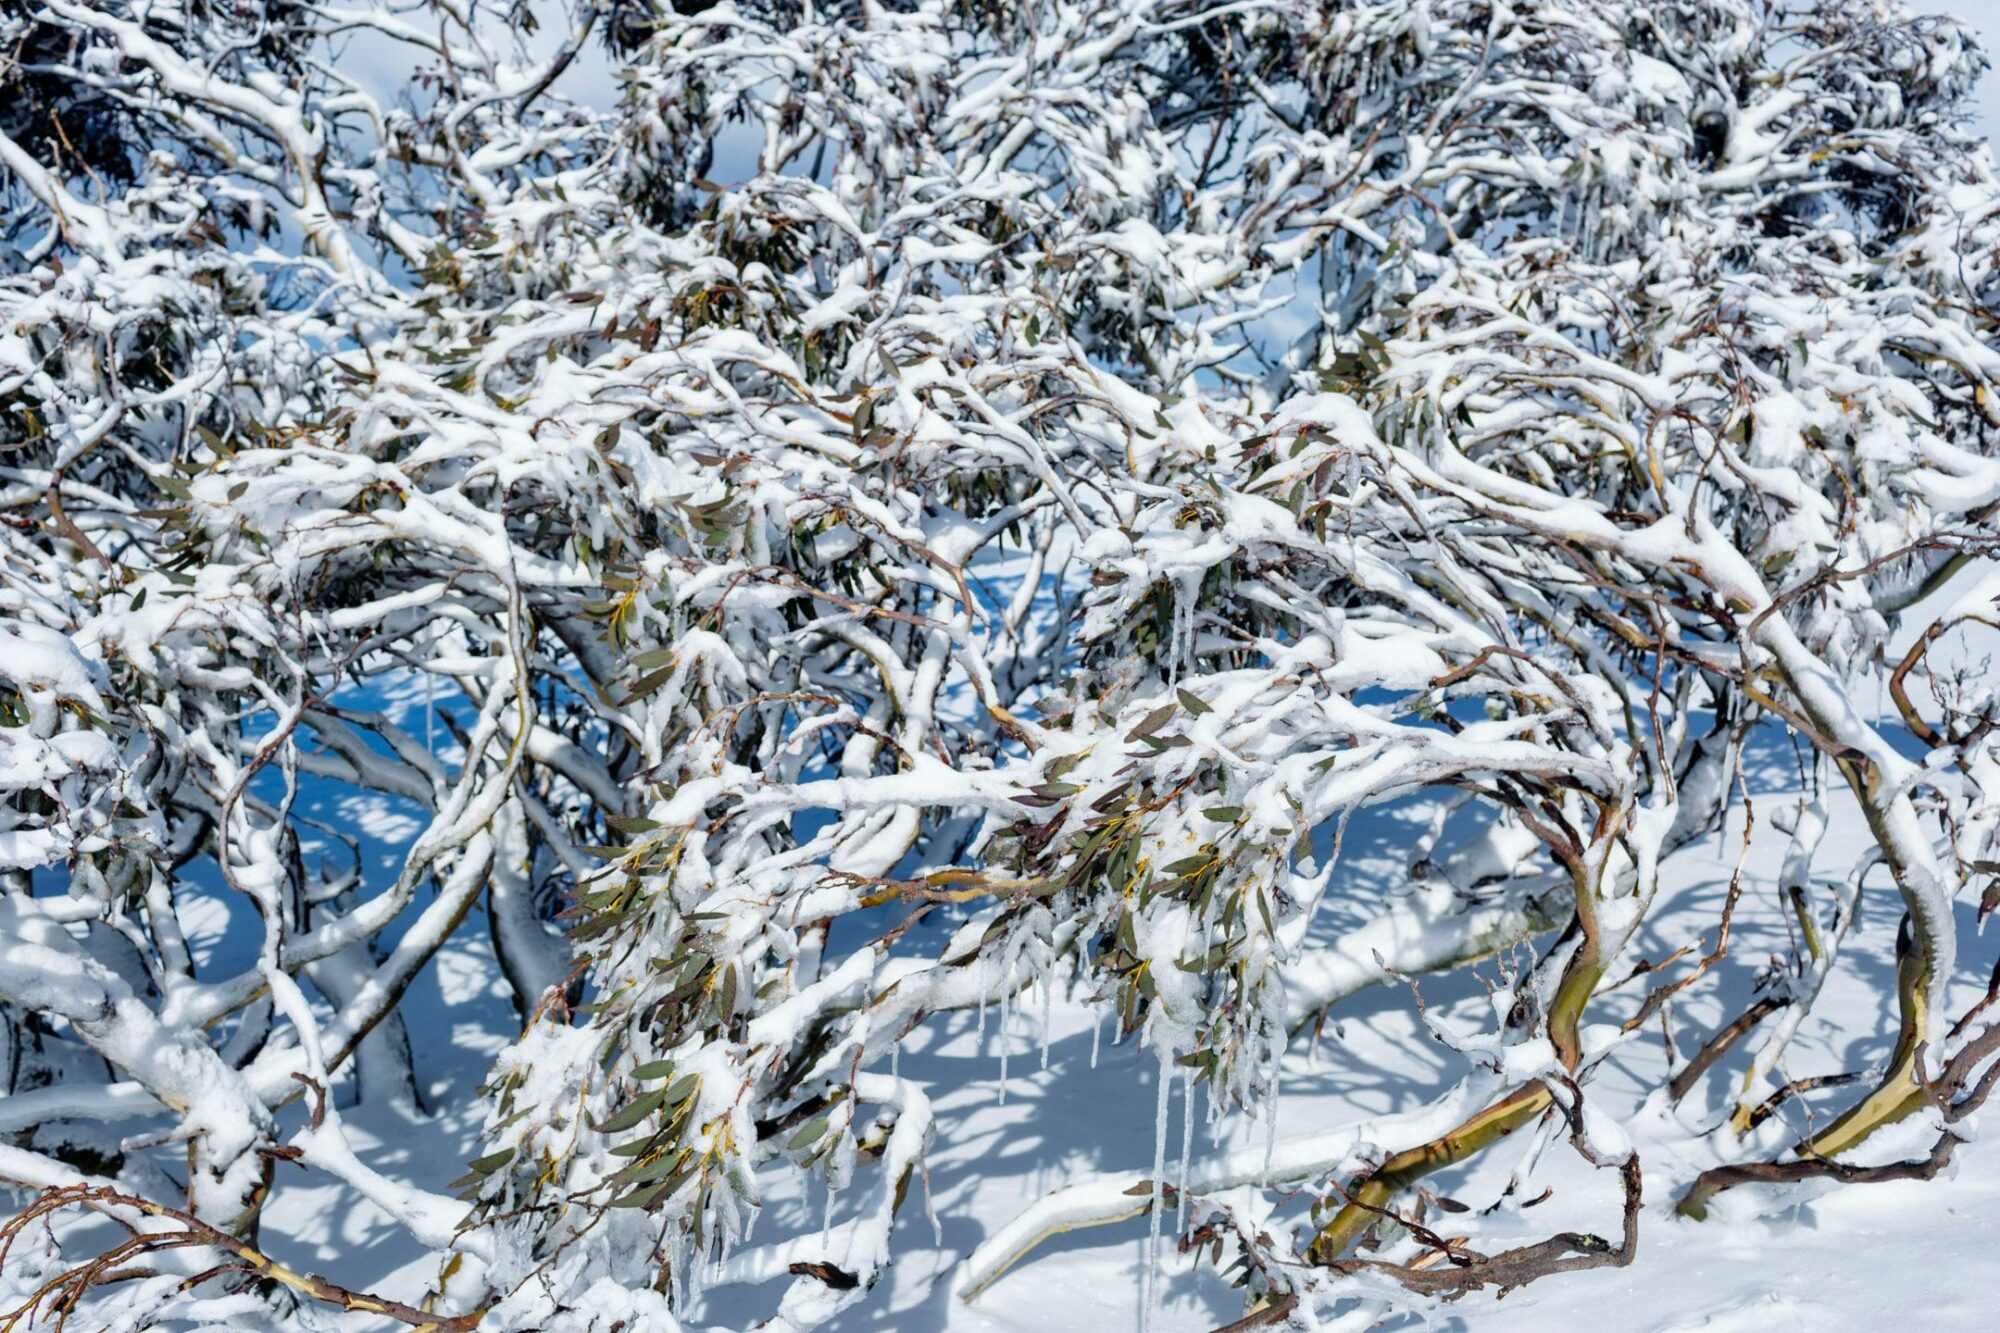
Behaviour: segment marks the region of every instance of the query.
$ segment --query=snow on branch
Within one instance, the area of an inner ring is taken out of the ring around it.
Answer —
[[[1766,807],[1746,771],[1755,737],[1787,737],[1806,783],[1782,812],[1789,951],[1656,1095],[1677,1103],[1771,1013],[1709,1148],[1734,1162],[1680,1182],[1690,1216],[1731,1186],[1936,1175],[1957,1138],[1902,1166],[1836,1160],[1901,1119],[1965,1120],[1994,1081],[1988,1000],[1956,1014],[1956,902],[2000,903],[2000,702],[1944,649],[1949,633],[2000,622],[1989,561],[2000,541],[2000,184],[1963,119],[1985,58],[1963,27],[1884,4],[1189,0],[1046,4],[28,0],[0,20],[0,1180],[20,1191],[0,1238],[0,1324],[179,1327],[243,1314],[305,1329],[320,1306],[444,1330],[672,1328],[731,1286],[775,1329],[811,1328],[865,1302],[907,1246],[953,1091],[899,1060],[960,1019],[1062,1000],[1144,1049],[1160,1115],[1153,1157],[1050,1188],[984,1237],[951,1281],[971,1300],[1057,1232],[1133,1218],[1213,1256],[1263,1323],[1429,1300],[1633,1258],[1642,1216],[1638,1143],[1601,1104],[1595,1070],[1712,985],[1728,952],[1742,865],[1718,914],[1689,899],[1673,858]],[[1421,1031],[1462,1076],[1438,1097],[1354,1123],[1275,1129],[1287,1050],[1379,985],[1413,988]],[[1438,1231],[1427,1181],[1510,1137],[1530,1146],[1508,1198],[1556,1143],[1598,1170],[1621,1235]],[[1903,904],[1885,1069],[1800,1082],[1786,1073],[1876,870]],[[288,1266],[262,1231],[296,1180],[339,1181],[380,1209],[435,1271],[428,1290],[377,1294]],[[412,1050],[420,977],[475,958],[519,1020],[479,1087],[435,1087]],[[342,1101],[421,1117],[436,1096],[473,1109],[480,1140],[452,1198],[365,1159]],[[1221,1130],[1257,1119],[1267,1144],[1168,1161],[1174,1085]],[[1833,800],[1856,812],[1867,850],[1837,885],[1811,875]],[[1491,1004],[1474,1025],[1426,1007],[1417,973],[1477,977]],[[1737,1143],[1792,1099],[1853,1085],[1792,1143]],[[1351,827],[1389,812],[1391,884],[1343,860]]]

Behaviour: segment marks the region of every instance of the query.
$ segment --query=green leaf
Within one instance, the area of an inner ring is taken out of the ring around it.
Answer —
[[[511,1146],[468,1162],[469,1170],[481,1176],[490,1175],[511,1161],[515,1155],[516,1149]]]
[[[669,1106],[677,1106],[688,1099],[699,1087],[701,1079],[698,1073],[688,1073],[667,1088],[663,1095],[665,1104]]]
[[[613,1200],[608,1206],[613,1208],[646,1207],[663,1195],[671,1188],[673,1182],[667,1181],[662,1183],[644,1186]]]
[[[1138,740],[1148,738],[1175,715],[1177,708],[1172,704],[1167,704],[1149,713],[1127,736],[1127,740]]]
[[[643,1095],[616,1113],[609,1120],[595,1126],[601,1133],[615,1133],[634,1127],[651,1115],[666,1102],[668,1090],[661,1089]]]
[[[664,826],[657,821],[645,817],[631,816],[606,815],[606,824],[619,833],[634,834],[654,831]]]
[[[656,691],[672,677],[676,669],[671,663],[648,672],[636,679],[620,703],[629,704]]]
[[[648,1160],[633,1163],[622,1169],[613,1180],[620,1186],[635,1186],[648,1184],[672,1176],[685,1156],[684,1152],[674,1155],[661,1154]]]

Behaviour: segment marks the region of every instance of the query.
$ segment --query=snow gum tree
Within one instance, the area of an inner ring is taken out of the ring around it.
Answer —
[[[630,0],[4,0],[0,13],[0,1177],[11,1184],[0,1327],[316,1327],[339,1310],[430,1329],[670,1329],[727,1285],[772,1329],[807,1329],[867,1300],[895,1254],[930,1246],[926,1152],[951,1121],[898,1049],[988,1007],[1086,1006],[1158,1063],[1152,1166],[1054,1187],[982,1239],[950,1280],[972,1300],[1052,1233],[1146,1216],[1154,1242],[1207,1248],[1261,1323],[1385,1310],[1633,1258],[1642,1222],[1702,1216],[1733,1186],[1936,1174],[1996,1076],[2000,1029],[1950,1007],[1956,904],[2000,900],[1994,691],[1934,652],[1954,629],[2000,618],[2000,349],[2000,192],[1966,100],[1986,61],[1965,27],[1876,0],[1048,0],[1045,4]],[[1748,822],[1745,747],[1759,733],[1794,746],[1804,793],[1779,814],[1796,936],[1746,1010],[1674,1062],[1655,1097],[1677,1103],[1714,1070],[1720,1111],[1685,1132],[1715,1168],[1643,1182],[1635,1141],[1593,1096],[1593,1073],[1715,978],[1742,886],[1660,948],[1674,855]],[[520,1023],[481,1089],[482,1140],[454,1197],[382,1173],[342,1128],[355,1096],[424,1111],[405,999],[441,950],[483,931]],[[1422,1014],[1463,1075],[1440,1097],[1357,1124],[1276,1123],[1282,1056],[1361,989],[1495,960],[1490,1022],[1473,1030]],[[1744,1138],[1803,1088],[1775,1076],[1833,973],[1865,885],[1902,915],[1886,1064],[1819,1093],[1806,1134],[1773,1150]],[[351,1186],[436,1262],[428,1290],[361,1292],[285,1265],[261,1235],[273,1196],[309,1178]],[[1595,1167],[1616,1237],[1436,1232],[1428,1180],[1506,1141],[1530,1147],[1508,1195],[1530,1194],[1542,1146]],[[1406,881],[1330,928],[1351,818],[1404,809]],[[411,812],[387,871],[325,810],[329,791]],[[1195,1157],[1166,1143],[1170,1100],[1255,1131],[1252,1146]],[[1833,883],[1810,873],[1830,819],[1855,817],[1871,850]],[[810,1183],[824,1224],[773,1221],[765,1197]],[[1924,1117],[1938,1147],[1884,1159],[1877,1132]],[[195,939],[218,900],[242,923],[233,953]]]

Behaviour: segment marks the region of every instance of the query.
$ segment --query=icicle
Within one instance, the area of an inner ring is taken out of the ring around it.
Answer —
[[[669,1291],[669,1300],[676,1308],[685,1309],[692,1299],[688,1286],[687,1261],[687,1245],[685,1233],[674,1227],[670,1229],[666,1262]]]
[[[1163,1181],[1172,1076],[1172,1066],[1167,1050],[1160,1050],[1154,1130],[1155,1149],[1151,1174],[1151,1201],[1148,1236],[1144,1253],[1138,1325],[1140,1333],[1147,1333],[1155,1299],[1159,1264],[1159,1245],[1164,1198]]]
[[[1271,1048],[1270,1063],[1270,1092],[1267,1108],[1266,1138],[1263,1167],[1263,1177],[1266,1182],[1270,1179],[1274,1163],[1281,1078],[1282,1047],[1278,1037],[1274,1034],[1270,1041]]]
[[[1103,1022],[1103,1014],[1099,1012],[1093,1015],[1092,1038],[1089,1062],[1089,1067],[1093,1070],[1097,1068],[1100,1048]]]
[[[1049,1069],[1051,1037],[1052,1007],[1054,985],[1053,977],[1044,978],[1042,998],[1040,1068],[1044,1073]]]
[[[890,1074],[892,1078],[899,1078],[899,1066],[901,1047],[900,1040],[891,1045]]]
[[[1202,571],[1196,571],[1192,576],[1182,575],[1174,580],[1173,603],[1169,652],[1169,669],[1170,683],[1177,683],[1183,672],[1193,666],[1194,621]]]
[[[934,1197],[931,1188],[927,1162],[919,1165],[923,1194],[925,1214],[933,1231],[934,1243],[941,1249],[944,1244],[944,1232],[935,1205]]]
[[[999,1081],[997,1105],[1005,1105],[1009,1084],[1009,1059],[1011,1044],[1008,1023],[1011,1010],[1010,1004],[1012,973],[1010,968],[1000,999],[997,1034],[1000,1051],[999,1056]]]
[[[981,983],[977,1012],[975,1032],[975,1054],[984,1054],[987,1002],[988,998],[986,989]],[[978,969],[983,978],[983,965]]]
[[[1183,1076],[1182,1141],[1176,1184],[1177,1201],[1176,1222],[1176,1235],[1185,1235],[1188,1213],[1188,1200],[1187,1195],[1196,1098],[1195,1071],[1189,1067]]]
[[[684,1258],[684,1276],[683,1283],[686,1293],[686,1299],[691,1303],[699,1300],[703,1291],[702,1278],[703,1268],[702,1255],[699,1249],[691,1243],[686,1248]]]

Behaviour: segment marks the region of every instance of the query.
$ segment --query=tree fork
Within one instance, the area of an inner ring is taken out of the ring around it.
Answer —
[[[1438,1138],[1393,1156],[1377,1170],[1345,1192],[1348,1202],[1322,1227],[1308,1251],[1313,1262],[1328,1264],[1342,1257],[1397,1193],[1436,1171],[1457,1164],[1530,1123],[1553,1105],[1553,1095],[1547,1084],[1537,1080],[1523,1086]],[[1584,1007],[1606,969],[1596,959],[1594,931],[1586,931],[1584,941],[1569,961],[1549,1011],[1549,1036],[1565,1068],[1573,1070],[1581,1063],[1578,1030]],[[1579,900],[1590,892],[1588,884],[1579,884]]]
[[[1705,1220],[1711,1200],[1722,1190],[1745,1179],[1786,1178],[1783,1169],[1822,1161],[1832,1167],[1831,1159],[1857,1145],[1878,1130],[1903,1119],[1925,1105],[1929,1098],[1918,1066],[1929,1016],[1928,993],[1930,967],[1907,916],[1897,944],[1897,982],[1900,1017],[1898,1040],[1887,1073],[1867,1095],[1819,1131],[1804,1138],[1791,1150],[1796,1161],[1786,1164],[1751,1164],[1705,1172],[1677,1203],[1677,1214],[1695,1220]],[[1740,1111],[1731,1124],[1738,1133],[1746,1132],[1751,1123]],[[1795,1178],[1830,1172],[1808,1171]]]
[[[1381,1168],[1345,1192],[1348,1201],[1320,1231],[1308,1251],[1310,1260],[1327,1265],[1341,1258],[1396,1194],[1433,1172],[1459,1163],[1531,1122],[1552,1106],[1553,1096],[1546,1084],[1537,1082],[1525,1085],[1438,1138],[1391,1157]]]

